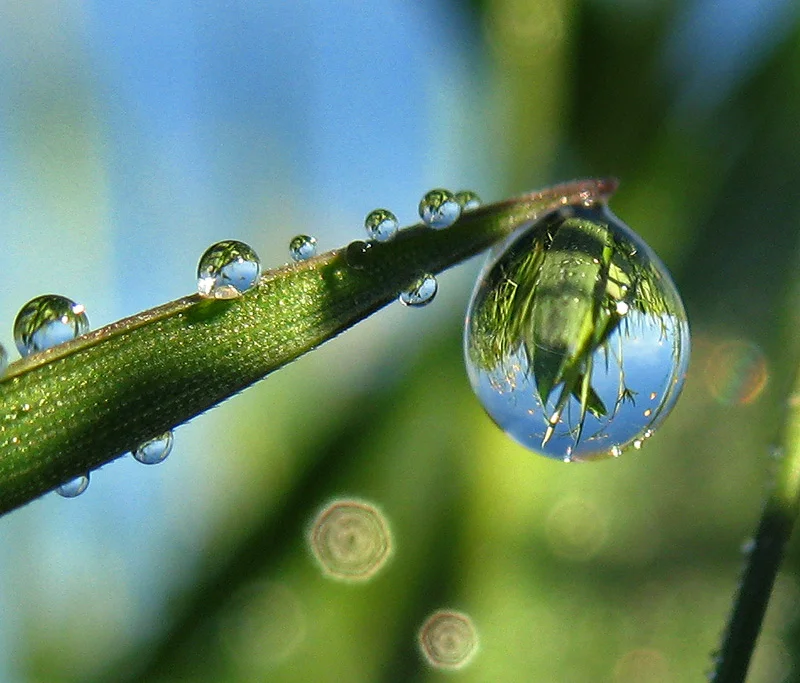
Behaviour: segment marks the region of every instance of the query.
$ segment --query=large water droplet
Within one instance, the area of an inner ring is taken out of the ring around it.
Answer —
[[[433,275],[427,274],[418,279],[410,288],[400,293],[399,300],[403,305],[414,307],[421,307],[426,305],[433,301],[438,290],[438,284],[436,279]]]
[[[67,482],[56,488],[56,492],[61,496],[67,498],[73,498],[82,494],[87,488],[89,484],[89,475],[87,474],[79,476]]]
[[[14,336],[16,345],[21,355],[26,356],[74,339],[88,331],[89,323],[84,306],[62,296],[56,295],[45,295],[34,298],[24,305],[17,316],[14,325]]]
[[[150,465],[162,462],[171,452],[173,445],[173,431],[168,431],[160,435],[141,444],[137,449],[133,451],[133,457],[141,463]]]
[[[387,242],[394,238],[398,231],[399,227],[399,223],[395,215],[391,212],[385,209],[376,209],[369,213],[365,220],[365,229],[367,234],[370,239],[380,242]]]
[[[462,209],[461,205],[452,193],[444,189],[434,189],[424,195],[419,205],[419,214],[425,224],[434,229],[445,229],[457,221],[461,214]]]
[[[303,261],[313,257],[316,253],[317,247],[317,242],[315,237],[307,235],[297,235],[289,242],[289,252],[292,259],[297,262]]]
[[[212,245],[202,256],[199,262],[197,273],[199,294],[207,298],[224,299],[232,299],[238,297],[257,283],[261,270],[260,259],[252,248],[245,243],[233,240],[227,240]]]
[[[461,669],[471,662],[478,649],[478,638],[477,631],[470,617],[464,613],[448,610],[439,610],[428,617],[421,628],[418,637],[420,649],[427,662],[432,666],[438,669],[453,670]]]
[[[473,389],[491,418],[518,442],[546,456],[567,461],[617,456],[629,445],[639,446],[672,409],[682,387],[689,359],[689,329],[682,301],[665,267],[647,245],[603,205],[572,208],[548,216],[512,236],[489,257],[473,292],[465,327],[465,359]]]
[[[469,211],[478,208],[481,204],[481,199],[475,192],[468,190],[464,190],[456,193],[455,196],[456,201],[460,204],[462,211]]]

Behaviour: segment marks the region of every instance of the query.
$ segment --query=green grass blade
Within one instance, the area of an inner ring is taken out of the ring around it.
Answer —
[[[374,244],[355,269],[348,264],[345,249],[332,251],[310,260],[267,272],[255,288],[239,299],[227,301],[205,300],[195,294],[147,311],[11,365],[0,383],[0,514],[16,508],[76,476],[93,469],[133,449],[142,442],[188,420],[333,337],[389,303],[424,273],[437,273],[484,250],[511,233],[561,205],[608,197],[617,186],[614,180],[591,180],[574,182],[484,207],[465,215],[452,227],[438,232],[419,225],[402,231],[392,243]]]

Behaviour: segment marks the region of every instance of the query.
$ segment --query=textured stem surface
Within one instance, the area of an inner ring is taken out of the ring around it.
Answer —
[[[7,512],[73,478],[136,448],[138,444],[186,421],[331,338],[393,300],[423,274],[435,274],[482,251],[519,228],[562,205],[606,200],[617,186],[614,180],[584,180],[562,185],[471,211],[450,228],[438,231],[420,225],[402,231],[388,244],[375,243],[355,260],[344,248],[264,274],[257,286],[238,299],[225,301],[189,296],[142,313],[12,364],[0,382],[0,513]]]

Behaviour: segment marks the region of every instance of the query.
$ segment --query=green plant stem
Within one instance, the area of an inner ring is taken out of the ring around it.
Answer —
[[[740,683],[745,681],[751,657],[753,653],[775,579],[800,508],[800,369],[797,370],[793,390],[788,401],[782,440],[781,459],[774,485],[768,497],[752,543],[717,660],[717,666],[712,679],[716,683]]]
[[[137,447],[140,443],[185,422],[360,321],[388,303],[425,273],[435,274],[478,253],[546,213],[567,204],[606,200],[617,187],[614,180],[590,180],[573,182],[484,207],[465,214],[453,227],[438,231],[419,225],[401,231],[393,242],[373,245],[357,259],[344,248],[265,273],[257,286],[238,299],[223,301],[189,296],[142,313],[12,364],[0,382],[0,515]]]

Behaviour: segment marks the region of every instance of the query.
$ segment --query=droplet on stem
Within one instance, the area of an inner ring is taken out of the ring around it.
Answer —
[[[434,229],[445,229],[457,221],[461,214],[462,208],[454,195],[446,189],[434,189],[425,194],[419,204],[419,214],[425,224]]]
[[[491,418],[518,442],[543,455],[566,461],[618,456],[629,445],[640,447],[672,408],[682,388],[689,359],[689,329],[682,301],[665,267],[648,246],[601,203],[590,207],[574,206],[569,211],[552,213],[512,236],[491,254],[474,289],[465,326],[465,359],[472,387]]]
[[[426,305],[433,301],[438,290],[438,284],[436,279],[433,275],[427,274],[420,278],[408,289],[400,293],[399,297],[399,301],[403,304],[410,307],[421,307]]]
[[[202,297],[218,299],[230,299],[237,298],[256,284],[261,272],[261,262],[255,251],[247,244],[233,240],[226,240],[215,244],[208,248],[201,257],[197,268],[198,292]]]
[[[89,323],[84,306],[62,296],[56,295],[45,295],[34,298],[24,305],[17,316],[14,325],[14,334],[15,342],[20,354],[24,357],[74,339],[88,331]]]
[[[294,237],[289,244],[289,252],[291,257],[294,261],[298,262],[310,259],[316,254],[317,248],[317,241],[315,237],[301,234]]]
[[[356,240],[347,245],[345,252],[345,258],[349,266],[354,269],[359,270],[365,268],[368,262],[369,254],[372,247],[370,243],[360,240]]]
[[[378,242],[386,242],[392,240],[398,232],[399,227],[399,223],[395,215],[390,211],[378,208],[374,210],[367,215],[365,219],[365,230],[369,238]]]
[[[65,498],[73,498],[82,494],[87,488],[89,484],[89,475],[87,474],[79,476],[67,482],[56,488],[56,492],[61,496]]]
[[[138,462],[149,465],[156,464],[163,462],[170,453],[173,446],[173,432],[170,430],[158,436],[146,441],[133,451],[133,456]]]
[[[469,211],[478,208],[481,204],[481,199],[475,192],[468,190],[464,190],[456,193],[455,198],[461,207],[462,211]]]

